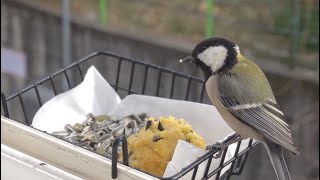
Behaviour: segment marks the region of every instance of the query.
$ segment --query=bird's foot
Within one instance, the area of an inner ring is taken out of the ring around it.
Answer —
[[[217,159],[221,157],[223,152],[226,148],[228,145],[223,144],[225,143],[218,142],[216,143],[215,144],[206,146],[206,150],[213,150],[211,149],[215,148],[219,149],[218,153],[213,156],[213,158]]]
[[[232,140],[230,140],[231,136],[227,138],[228,139],[230,139],[226,141],[228,142],[218,142],[212,145],[210,145],[206,146],[206,150],[210,150],[214,148],[219,149],[219,150],[218,154],[216,154],[212,157],[216,159],[217,159],[221,157],[223,153],[223,152],[228,146],[232,144],[240,141],[244,139],[240,136],[239,138]]]

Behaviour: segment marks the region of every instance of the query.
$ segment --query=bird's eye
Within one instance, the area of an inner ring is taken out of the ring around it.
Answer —
[[[206,48],[205,46],[201,48],[201,52],[207,49]]]

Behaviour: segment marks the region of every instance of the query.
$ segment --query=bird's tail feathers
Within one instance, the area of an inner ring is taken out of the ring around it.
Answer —
[[[275,143],[268,141],[262,144],[266,145],[265,146],[267,150],[272,164],[276,174],[278,180],[291,180],[291,178],[286,164],[285,160],[283,156],[283,148],[279,145]]]

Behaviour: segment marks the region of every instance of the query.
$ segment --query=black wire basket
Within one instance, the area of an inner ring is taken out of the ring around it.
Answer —
[[[83,70],[94,64],[98,68],[103,68],[98,72],[103,72],[105,62],[112,62],[111,66],[114,73],[108,72],[104,75],[112,87],[123,97],[130,94],[146,94],[174,99],[180,99],[203,103],[205,95],[205,81],[196,77],[181,73],[162,67],[139,60],[129,58],[108,52],[96,52],[73,63],[67,67],[63,68],[41,80],[36,82],[12,95],[7,97],[1,92],[1,115],[15,120],[27,125],[30,125],[35,112],[29,111],[26,103],[25,96],[32,94],[39,106],[34,109],[38,110],[48,99],[42,97],[41,86],[44,86],[52,91],[52,97],[65,91],[79,84],[83,79]],[[159,179],[168,179],[172,180],[179,179],[183,176],[192,171],[192,180],[197,176],[198,167],[202,164],[206,162],[205,170],[202,179],[210,179],[215,175],[216,180],[230,179],[232,175],[240,175],[244,167],[250,150],[258,144],[250,140],[247,147],[243,151],[239,152],[241,141],[237,143],[237,145],[234,156],[229,160],[225,162],[226,155],[228,147],[222,151],[219,167],[212,171],[209,170],[213,156],[221,150],[218,148],[213,148],[176,174],[170,177]],[[117,178],[117,163],[121,163],[128,166],[128,156],[126,139],[122,137],[115,140],[112,146],[112,152],[117,152],[119,144],[122,144],[123,152],[123,162],[117,162],[117,153],[112,153],[112,178]],[[11,117],[13,109],[21,109],[21,113],[25,121]],[[232,134],[221,143],[225,143],[236,139],[240,136],[236,134]],[[175,88],[177,83],[185,89],[185,93],[176,93]],[[231,164],[229,169],[223,174],[221,174],[222,169]],[[124,78],[122,71],[126,71],[129,77]],[[153,83],[152,88],[147,88],[149,82]],[[162,83],[167,83],[164,89]],[[194,94],[201,94],[195,98]],[[125,82],[121,82],[122,79],[126,79]],[[15,101],[15,105],[9,105]],[[178,83],[183,81],[186,83]],[[139,81],[139,83],[134,82]]]

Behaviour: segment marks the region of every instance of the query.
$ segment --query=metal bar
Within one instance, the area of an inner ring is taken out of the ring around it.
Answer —
[[[22,109],[25,119],[27,125],[28,121],[28,120],[25,108],[25,105],[23,99],[21,95],[21,92],[18,92],[18,95]]]
[[[190,179],[194,180],[196,176],[198,169],[198,165],[196,166],[195,167],[193,171],[192,178]]]
[[[227,175],[227,180],[229,180],[233,172],[233,168],[235,163],[235,159],[233,162],[232,160],[231,166],[229,170],[228,177]],[[240,147],[242,141],[239,141],[237,144],[237,146],[234,157],[237,158],[238,156],[238,154]]]
[[[213,3],[214,5],[213,0],[207,0],[207,10],[206,25],[206,37],[209,38],[207,37],[212,37],[214,32],[213,31]]]
[[[153,68],[162,70],[164,72],[168,73],[172,73],[177,76],[179,76],[185,78],[189,78],[189,77],[193,80],[199,82],[204,82],[204,80],[194,76],[190,76],[179,72],[174,72],[171,70],[167,68],[156,66],[157,65],[147,63],[143,61],[138,60],[120,56],[110,52],[104,51],[100,51],[93,53],[75,62],[64,68],[62,68],[56,72],[51,75],[51,77],[55,77],[56,76],[62,73],[63,71],[68,70],[75,66],[78,63],[82,64],[81,63],[85,62],[94,57],[103,55],[118,58],[122,58],[122,59],[130,62],[134,61],[137,64],[146,66],[149,68]],[[20,91],[22,93],[27,91],[34,87],[32,85],[25,88]],[[19,94],[15,93],[14,94],[9,96],[7,99],[7,101],[17,96]],[[47,77],[39,81],[38,80],[38,84],[43,83],[41,82],[47,81],[50,77],[50,76]]]
[[[202,87],[200,97],[200,103],[203,103],[204,97],[205,87],[205,83],[202,83]]]
[[[81,79],[83,82],[84,77],[79,63],[78,60],[76,63],[78,68]]]
[[[71,89],[70,81],[66,71],[64,68],[63,72],[65,76],[67,84],[69,89]]]
[[[53,78],[50,74],[49,78],[54,92],[54,95],[57,95],[57,90],[56,92],[55,86],[53,80]]]
[[[221,171],[223,168],[223,164],[227,153],[228,147],[224,150],[224,151],[220,161],[219,168],[218,168],[214,171],[209,174],[209,177],[213,176],[216,172],[216,178],[214,179],[218,180],[220,176],[221,172]]]
[[[300,5],[301,1],[299,0],[294,0],[293,2],[292,27],[293,30],[291,32],[291,47],[289,52],[290,54],[291,63],[291,67],[293,67],[295,63],[295,59],[297,59],[293,57],[298,53],[300,40],[300,27],[301,7]]]
[[[244,158],[242,163],[238,171],[233,174],[237,175],[240,175],[242,172],[244,168],[244,166],[246,162],[250,151],[249,151],[244,154]],[[247,148],[251,148],[253,146],[251,146],[253,141],[251,138],[250,140]]]
[[[133,62],[132,61],[131,73],[130,74],[130,78],[128,90],[128,94],[131,94],[131,90],[133,82],[133,79],[135,67],[135,63]]]
[[[127,141],[125,137],[124,136],[120,136],[122,137],[115,139],[115,140],[112,145],[112,155],[111,159],[112,163],[111,165],[112,171],[112,178],[115,179],[117,178],[117,171],[118,153],[118,149],[120,142],[122,142],[123,154],[123,163],[124,165],[128,165],[128,156]]]
[[[166,73],[171,73],[176,74],[176,75],[181,77],[188,78],[190,77],[193,80],[199,82],[204,82],[204,80],[194,76],[190,76],[183,73],[178,72],[174,72],[170,69],[162,67],[139,60],[126,57],[123,57],[113,53],[105,51],[99,51],[97,52],[92,54],[80,60],[79,61],[79,62],[86,61],[91,58],[97,56],[102,55],[106,55],[111,57],[120,58],[120,57],[124,60],[131,62],[133,61],[137,64],[142,65],[146,65],[150,67],[148,68],[152,68],[156,69],[161,70]],[[68,69],[68,67],[65,68]]]
[[[159,96],[160,87],[162,74],[162,70],[159,70],[157,82],[156,91],[156,96]]]
[[[236,175],[236,172],[237,174],[242,164],[243,158],[243,156],[239,156],[236,160],[235,158],[235,163],[236,165],[234,167],[234,171],[233,169],[232,175]]]
[[[188,79],[186,92],[185,99],[186,100],[188,100],[190,91],[191,82],[191,78],[189,77]]]
[[[122,146],[123,160],[123,164],[127,166],[129,165],[128,154],[128,149],[127,138],[126,140],[125,136],[123,136],[122,141]]]
[[[63,62],[63,67],[67,66],[67,65],[71,64],[71,44],[70,21],[70,4],[69,0],[62,0],[62,42]],[[66,91],[67,87],[67,86],[65,82],[63,80],[63,87]]]
[[[99,0],[99,17],[101,25],[105,26],[106,24],[107,26],[107,12],[106,7],[107,9],[107,4],[106,0]]]
[[[37,98],[38,102],[41,108],[42,104],[41,97],[40,96],[38,88],[36,83],[34,83],[34,86]]]
[[[118,90],[125,91],[127,92],[127,88],[118,87]],[[131,91],[131,94],[140,94],[140,93],[133,91]],[[115,88],[115,85],[111,84],[109,85],[114,88]]]
[[[117,178],[117,164],[118,152],[118,148],[120,141],[120,139],[117,139],[113,142],[112,147],[112,165],[111,163],[112,171],[112,178],[115,179]]]
[[[207,179],[207,177],[211,163],[212,161],[213,155],[209,157],[206,167],[203,177],[203,179]]]
[[[4,112],[4,116],[8,118],[10,118],[8,109],[7,104],[6,98],[4,94],[5,93],[1,93],[1,103],[3,107]]]
[[[170,99],[174,98],[173,97],[174,89],[174,87],[176,76],[174,73],[172,76],[171,86],[170,93]]]
[[[144,76],[142,90],[142,94],[145,94],[146,83],[148,74],[148,71],[149,65],[146,65],[145,67]]]
[[[119,90],[118,89],[119,81],[121,66],[122,62],[122,58],[117,59],[120,60],[118,62],[117,73],[115,87],[115,91]]]
[[[253,144],[251,148],[247,148],[241,152],[240,152],[238,156],[241,156],[248,152],[259,144],[261,143],[257,142]],[[230,159],[226,162],[225,162],[221,168],[220,167],[218,168],[214,171],[212,172],[215,172],[219,170],[220,170],[228,165],[232,162],[237,158],[239,157],[234,157]]]

